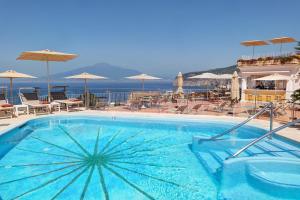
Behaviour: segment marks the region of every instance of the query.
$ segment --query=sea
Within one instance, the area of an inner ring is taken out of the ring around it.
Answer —
[[[138,81],[137,82],[119,81],[111,81],[107,82],[101,81],[93,81],[87,83],[87,87],[90,93],[94,93],[98,96],[104,96],[108,98],[109,93],[111,100],[117,101],[126,101],[130,92],[135,91],[142,91],[142,83]],[[13,83],[13,97],[11,98],[8,82],[2,82],[0,86],[0,93],[5,92],[7,97],[11,103],[16,104],[20,104],[19,93],[22,92],[29,92],[33,90],[32,88],[38,88],[38,92],[39,96],[46,97],[47,95],[47,82],[22,82],[18,81]],[[66,86],[66,92],[69,97],[77,97],[84,93],[84,81],[70,81],[65,82],[59,81],[61,82],[51,82],[51,86]],[[144,86],[144,91],[155,91],[168,92],[175,91],[176,87],[174,86],[172,81],[145,81]],[[200,86],[195,87],[184,87],[184,91],[206,90],[208,87]],[[51,89],[54,90],[61,90],[61,88]]]

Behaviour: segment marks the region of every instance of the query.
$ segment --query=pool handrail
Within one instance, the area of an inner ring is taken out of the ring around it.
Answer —
[[[296,119],[298,120],[295,120],[291,122],[289,122],[286,124],[274,129],[259,137],[249,143],[235,153],[233,155],[228,157],[227,159],[231,158],[235,158],[243,152],[249,148],[263,139],[279,131],[294,125],[298,123],[300,123],[300,119]]]
[[[254,119],[265,112],[268,111],[270,112],[270,131],[272,130],[273,126],[273,109],[274,107],[272,102],[271,102],[267,104],[259,111],[242,122],[238,124],[230,129],[227,130],[220,134],[218,134],[207,139],[205,140],[215,140],[227,134],[228,134],[244,125],[253,119]]]

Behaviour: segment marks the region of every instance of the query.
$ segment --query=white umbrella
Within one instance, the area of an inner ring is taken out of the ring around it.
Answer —
[[[138,75],[127,77],[126,77],[127,79],[140,80],[142,81],[142,88],[144,91],[144,81],[147,80],[158,80],[162,78],[155,77],[150,75],[144,74],[140,74]]]
[[[177,76],[177,89],[176,93],[182,95],[184,93],[183,90],[183,77],[181,72],[179,72]]]
[[[36,77],[26,74],[17,72],[13,70],[10,70],[0,73],[0,78],[9,78],[10,80],[10,96],[12,102],[13,100],[13,79],[16,78],[36,78]]]
[[[95,79],[93,80],[100,79],[108,79],[105,77],[96,75],[84,72],[84,73],[79,74],[71,76],[65,77],[67,79],[83,79],[85,82],[85,97],[86,99],[85,104],[86,104],[85,106],[87,107],[87,79]]]
[[[216,74],[210,73],[202,73],[202,74],[190,77],[188,78],[191,79],[216,79],[218,76]]]
[[[289,76],[278,74],[277,73],[275,74],[263,77],[256,79],[253,80],[260,81],[275,81],[275,96],[276,94],[276,81],[286,81],[291,79],[291,77]]]
[[[220,74],[222,75],[217,75],[217,77],[215,78],[220,79],[232,79],[232,74]]]
[[[50,86],[49,64],[49,61],[64,62],[75,58],[78,56],[75,54],[71,54],[59,52],[51,51],[47,49],[46,50],[34,51],[28,51],[22,52],[20,56],[16,59],[19,60],[27,60],[42,61],[46,62],[47,71],[47,75],[48,93],[48,98],[49,102],[51,101]]]
[[[231,99],[234,100],[238,100],[240,95],[239,81],[237,72],[235,71],[232,76],[231,91]]]
[[[260,81],[270,81],[285,80],[289,80],[292,78],[289,76],[277,74],[272,74],[274,75],[270,75],[263,77],[255,79],[253,80]]]

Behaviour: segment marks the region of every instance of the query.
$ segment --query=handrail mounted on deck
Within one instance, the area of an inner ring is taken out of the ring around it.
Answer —
[[[263,108],[253,115],[239,124],[238,124],[230,129],[229,129],[222,133],[211,137],[212,138],[206,139],[209,140],[214,140],[232,132],[233,131],[239,128],[247,123],[253,119],[254,119],[265,112],[268,111],[270,112],[270,131],[272,130],[273,124],[273,103],[271,102],[267,104],[263,107]]]
[[[291,126],[295,125],[296,123],[300,123],[300,119],[296,119],[298,120],[295,120],[279,127],[270,131],[267,133],[254,140],[239,150],[231,156],[226,159],[230,158],[234,158],[236,157],[253,145],[265,138],[272,135],[274,133]]]

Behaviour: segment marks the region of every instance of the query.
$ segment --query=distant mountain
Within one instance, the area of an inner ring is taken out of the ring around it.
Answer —
[[[106,77],[110,79],[111,80],[117,80],[122,79],[125,77],[140,74],[141,72],[137,70],[116,66],[105,63],[98,63],[93,65],[79,68],[72,70],[55,74],[51,75],[51,80],[60,80],[65,78],[63,77],[65,77],[85,72],[94,74]],[[45,77],[42,78],[45,79]]]
[[[233,71],[238,71],[237,67],[236,65],[232,65],[232,66],[221,68],[217,68],[203,71],[191,72],[183,74],[184,78],[193,77],[191,76],[199,75],[203,73],[207,73],[222,74],[232,74],[235,72]]]

